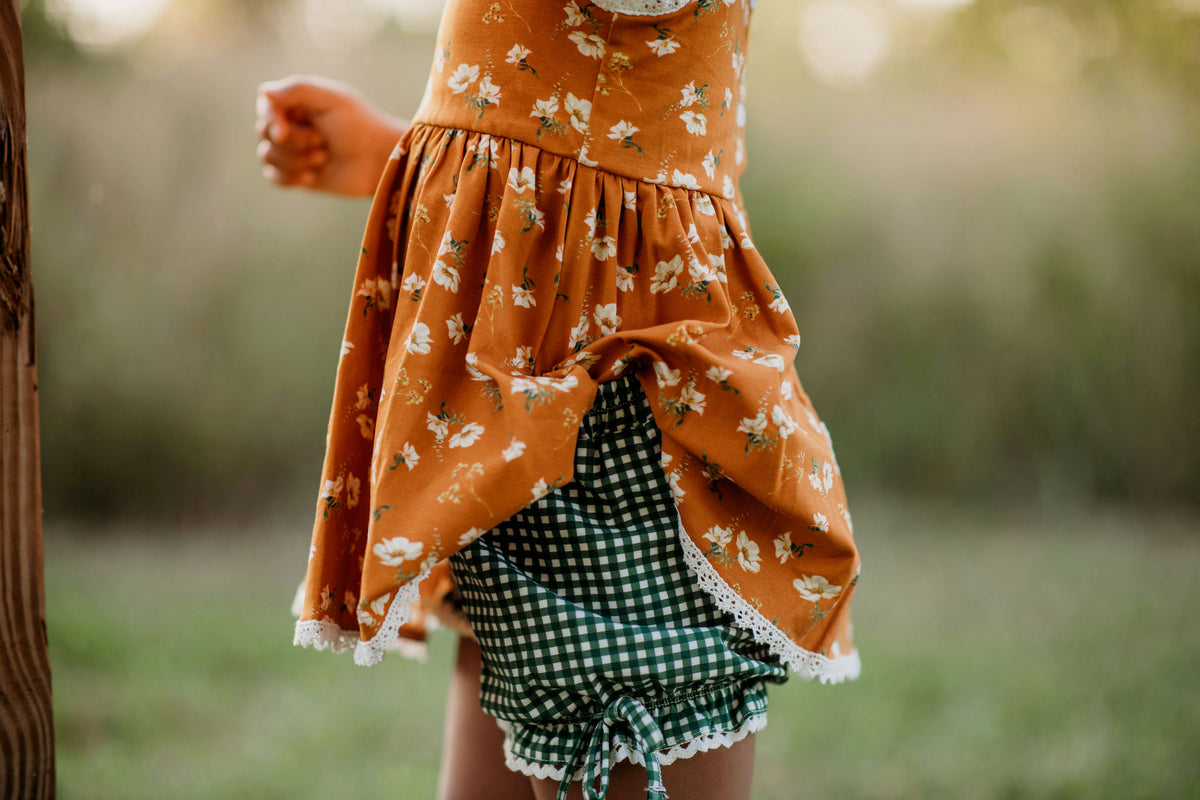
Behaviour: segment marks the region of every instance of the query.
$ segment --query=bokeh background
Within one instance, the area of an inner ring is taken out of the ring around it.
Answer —
[[[835,688],[788,685],[775,692],[772,724],[761,736],[755,798],[1159,798],[1200,796],[1200,580],[1200,0],[760,0],[752,35],[746,199],[757,242],[787,292],[801,328],[800,375],[837,442],[865,561],[855,620],[866,668],[860,682]],[[340,657],[291,649],[288,606],[305,561],[332,382],[367,203],[278,190],[261,179],[254,156],[254,92],[259,81],[303,71],[344,79],[399,116],[416,108],[432,51],[439,0],[31,0],[23,5],[46,516],[48,610],[63,798],[432,798],[451,637],[435,640],[426,666],[397,661],[366,671]]]

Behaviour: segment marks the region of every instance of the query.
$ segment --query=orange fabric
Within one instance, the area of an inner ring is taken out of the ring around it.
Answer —
[[[741,124],[749,8],[743,0],[695,0],[676,12],[650,17],[612,13],[592,4],[477,0],[449,0],[426,96],[382,177],[367,225],[341,354],[298,642],[328,644],[348,630],[359,633],[358,662],[373,663],[397,635],[421,638],[421,619],[408,617],[413,582],[435,567],[444,592],[444,559],[548,491],[571,480],[577,425],[592,403],[597,384],[636,369],[663,433],[663,457],[686,535],[720,581],[707,588],[736,605],[751,627],[818,664],[854,658],[847,611],[859,568],[850,519],[831,443],[791,365],[800,339],[787,303],[753,243],[735,185],[743,167]]]

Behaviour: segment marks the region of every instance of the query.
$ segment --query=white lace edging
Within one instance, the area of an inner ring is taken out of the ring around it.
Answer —
[[[322,620],[304,620],[296,622],[293,645],[340,653],[353,648],[355,664],[362,666],[371,666],[380,662],[386,652],[391,650],[418,661],[426,661],[427,649],[426,643],[400,638],[399,629],[409,620],[411,604],[418,600],[420,583],[431,573],[431,567],[426,567],[415,578],[398,589],[390,604],[382,625],[374,637],[368,640],[361,640],[358,630],[348,631],[333,622]]]
[[[733,731],[706,734],[677,745],[656,752],[660,765],[665,766],[679,760],[688,758],[698,753],[731,746],[753,733],[759,732],[766,727],[767,715],[763,713],[748,718],[743,724]],[[534,778],[562,781],[566,770],[565,764],[558,766],[529,761],[512,753],[510,739],[506,736],[504,746],[506,768]],[[644,754],[619,741],[612,749],[611,754],[614,762],[627,761],[640,766],[645,766]],[[582,767],[571,777],[572,781],[583,779],[584,771]],[[497,720],[502,730],[508,733],[512,727],[506,723]]]
[[[609,12],[632,16],[657,16],[676,12],[694,0],[591,0],[595,5]]]
[[[861,671],[861,662],[857,651],[831,658],[799,647],[736,592],[722,579],[681,525],[679,535],[685,561],[696,577],[699,585],[721,609],[734,616],[734,626],[749,632],[757,642],[766,646],[801,678],[817,680],[825,685],[856,679]]]

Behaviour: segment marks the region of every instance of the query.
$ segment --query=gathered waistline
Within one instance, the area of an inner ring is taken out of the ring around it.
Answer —
[[[465,133],[518,143],[575,163],[580,167],[608,176],[691,193],[730,203],[736,203],[736,197],[729,197],[718,191],[701,188],[693,188],[651,178],[644,175],[637,175],[619,171],[601,164],[589,164],[583,161],[575,154],[561,152],[545,146],[541,143],[502,133],[474,128],[458,124],[450,125],[415,118],[412,122],[410,130],[414,131],[409,137],[414,138],[420,133],[416,129],[420,128],[451,133]]]

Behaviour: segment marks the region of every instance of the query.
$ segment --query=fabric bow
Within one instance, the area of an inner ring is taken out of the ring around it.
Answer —
[[[664,747],[663,733],[644,705],[630,696],[623,695],[615,698],[590,721],[590,733],[586,732],[572,755],[559,788],[556,800],[565,800],[573,775],[582,767],[584,773],[582,791],[584,800],[603,800],[607,797],[612,760],[611,755],[614,733],[622,725],[632,736],[637,750],[643,755],[648,773],[647,800],[666,800],[667,794],[662,779],[662,771],[656,752]],[[594,786],[598,777],[600,783],[599,790]]]

